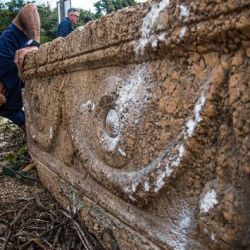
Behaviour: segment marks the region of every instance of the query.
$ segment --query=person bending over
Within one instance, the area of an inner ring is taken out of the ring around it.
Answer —
[[[25,128],[25,115],[23,109],[23,105],[21,92],[21,88],[25,86],[18,74],[23,71],[24,61],[27,54],[32,52],[38,50],[40,38],[40,18],[36,6],[31,3],[24,6],[8,27],[3,32],[0,37],[0,116],[4,117],[10,120],[21,128]]]

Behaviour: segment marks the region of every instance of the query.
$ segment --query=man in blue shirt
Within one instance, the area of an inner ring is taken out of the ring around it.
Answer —
[[[74,26],[73,25],[77,23],[79,19],[80,15],[80,11],[78,9],[74,8],[69,8],[67,12],[67,17],[58,25],[57,36],[58,37],[65,37],[69,34],[74,30]]]
[[[23,109],[23,104],[22,100],[21,89],[24,85],[24,84],[19,77],[19,75],[23,70],[25,56],[29,53],[38,50],[40,37],[40,18],[36,6],[33,4],[26,4],[21,10],[4,32],[0,35],[0,116],[7,118],[20,127],[25,128],[25,117]]]

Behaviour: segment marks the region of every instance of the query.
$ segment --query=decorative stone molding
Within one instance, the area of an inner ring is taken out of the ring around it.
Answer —
[[[249,82],[250,70],[249,64],[250,50],[250,1],[179,1],[163,0],[150,2],[118,11],[77,29],[66,38],[59,38],[50,43],[42,45],[38,52],[27,59],[23,76],[26,81],[25,96],[25,109],[27,117],[28,144],[33,158],[37,163],[40,176],[46,186],[65,207],[81,214],[81,218],[106,249],[110,249],[112,240],[116,239],[121,249],[232,249],[249,246],[249,210],[250,134]]]

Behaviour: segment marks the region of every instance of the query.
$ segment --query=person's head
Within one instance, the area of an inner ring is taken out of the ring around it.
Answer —
[[[91,21],[92,21],[92,18],[88,16],[84,17],[84,24],[86,24]]]
[[[79,21],[80,13],[79,9],[75,8],[69,8],[67,12],[67,16],[72,23],[75,24]]]

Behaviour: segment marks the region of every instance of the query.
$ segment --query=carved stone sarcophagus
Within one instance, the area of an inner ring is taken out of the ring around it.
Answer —
[[[243,249],[249,247],[250,205],[249,184],[250,134],[250,87],[250,1],[238,0],[181,1],[163,0],[150,2],[113,13],[79,28],[65,38],[59,38],[42,46],[36,54],[28,58],[23,76],[26,81],[25,96],[25,107],[27,122],[28,143],[31,154],[37,165],[42,182],[67,209],[79,213],[89,231],[95,235],[105,249],[109,249],[115,239],[121,249]]]

